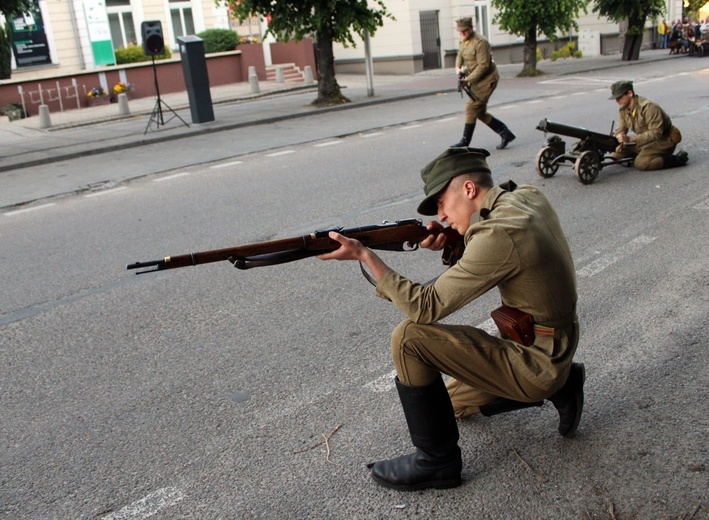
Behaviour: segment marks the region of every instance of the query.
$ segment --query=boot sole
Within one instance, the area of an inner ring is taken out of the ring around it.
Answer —
[[[576,391],[574,397],[576,401],[576,406],[577,412],[573,423],[570,428],[566,433],[562,433],[563,438],[568,438],[575,433],[580,422],[583,410],[584,398],[583,387],[586,379],[585,366],[581,363],[579,363],[580,368],[581,382],[580,386],[581,390],[580,394]]]
[[[410,485],[404,485],[394,484],[388,481],[384,480],[373,474],[372,473],[372,478],[380,485],[387,488],[402,491],[417,491],[431,488],[436,489],[448,489],[460,486],[462,482],[462,478],[455,479],[432,481],[428,481]]]

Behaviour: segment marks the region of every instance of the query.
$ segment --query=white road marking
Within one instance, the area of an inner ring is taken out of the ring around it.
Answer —
[[[378,136],[383,135],[383,132],[373,132],[375,133],[362,134],[361,137],[366,138]]]
[[[338,145],[342,143],[341,139],[337,141],[333,141],[322,143],[320,143],[313,146],[315,147],[324,147],[334,145]]]
[[[518,106],[516,104],[512,104],[510,105],[504,105],[499,107],[495,107],[496,110],[505,110],[515,108]]]
[[[526,104],[536,104],[541,103],[544,101],[540,99],[536,99],[536,100],[527,101]]]
[[[284,150],[286,151],[277,152],[270,154],[265,155],[268,157],[273,157],[295,153],[295,150]]]
[[[181,177],[191,175],[191,172],[180,172],[182,173],[178,173],[166,176],[153,179],[153,182],[162,182],[168,180],[170,180]]]
[[[451,121],[459,119],[455,117],[449,117],[447,118],[442,119],[435,121],[438,123],[448,122]]]
[[[409,125],[402,127],[401,126],[401,130],[408,130],[418,128],[424,125],[420,124],[416,124],[414,125]]]
[[[111,189],[99,191],[91,193],[85,195],[85,197],[90,197],[99,196],[116,193],[116,192],[126,190],[129,188],[124,186],[123,187],[119,187]]]
[[[642,235],[621,246],[615,252],[602,256],[576,272],[578,277],[589,277],[597,274],[623,258],[633,253],[642,247],[653,242],[656,238]]]
[[[184,499],[184,495],[179,489],[172,487],[159,489],[155,492],[148,495],[142,499],[122,508],[118,511],[104,516],[102,520],[121,520],[144,519],[154,515],[164,508],[169,507]]]
[[[396,370],[393,371],[363,385],[370,390],[376,393],[383,393],[388,391],[394,387],[394,378],[396,375]]]
[[[694,206],[693,205],[693,209],[702,210],[709,210],[709,199],[705,199],[705,200]]]
[[[232,162],[226,163],[210,166],[214,169],[223,168],[240,164],[242,164],[242,161],[236,161]]]
[[[36,206],[20,209],[11,211],[4,213],[4,215],[9,216],[11,216],[19,214],[46,208],[55,205],[55,203],[46,203],[48,204],[44,204]]]

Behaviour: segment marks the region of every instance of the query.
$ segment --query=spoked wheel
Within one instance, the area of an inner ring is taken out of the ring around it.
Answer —
[[[593,151],[585,151],[579,155],[574,165],[574,170],[577,177],[582,184],[590,184],[594,182],[598,175],[601,167],[599,158],[597,153]]]
[[[553,160],[558,156],[554,148],[548,146],[543,148],[538,152],[536,160],[536,170],[539,175],[546,178],[551,177],[558,171],[559,163]]]

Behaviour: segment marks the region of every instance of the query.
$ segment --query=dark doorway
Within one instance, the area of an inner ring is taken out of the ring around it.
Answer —
[[[421,35],[422,43],[422,48],[424,56],[423,61],[423,66],[424,70],[435,69],[441,68],[441,45],[439,29],[438,15],[438,11],[420,11],[420,18]]]

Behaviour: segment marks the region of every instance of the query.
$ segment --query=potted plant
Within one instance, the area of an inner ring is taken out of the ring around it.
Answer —
[[[106,90],[99,86],[100,87],[94,87],[86,93],[88,106],[96,106],[106,104],[109,102]]]
[[[112,89],[111,102],[114,103],[118,101],[118,95],[123,93],[127,94],[129,98],[132,97],[128,94],[134,91],[134,87],[131,83],[125,82],[119,82],[114,85]]]

